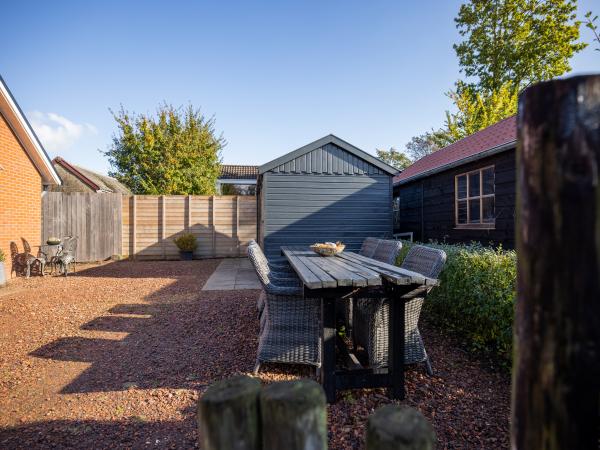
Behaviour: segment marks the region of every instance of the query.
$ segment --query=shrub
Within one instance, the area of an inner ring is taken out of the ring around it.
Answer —
[[[5,256],[2,250],[0,248],[0,262],[4,262],[5,260]]]
[[[512,330],[516,289],[516,252],[498,248],[485,247],[478,244],[460,245],[437,244],[433,243],[425,245],[443,249],[447,255],[447,262],[440,276],[440,286],[432,290],[424,305],[425,313],[436,323],[465,337],[474,349],[493,352],[509,364],[512,353]],[[403,248],[396,263],[400,264],[413,244],[409,242],[403,242]]]
[[[180,250],[186,252],[192,252],[196,250],[197,246],[197,241],[194,235],[190,233],[185,233],[174,239],[174,242],[179,249]]]

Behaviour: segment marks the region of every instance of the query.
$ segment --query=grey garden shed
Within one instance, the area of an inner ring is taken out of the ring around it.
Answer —
[[[347,245],[347,250],[357,251],[366,236],[382,237],[390,236],[393,228],[392,199],[392,178],[398,171],[377,158],[333,135],[329,135],[282,156],[259,167],[257,185],[258,219],[258,236],[260,243],[268,257],[280,257],[280,247],[284,245],[309,245],[316,242],[341,241]]]

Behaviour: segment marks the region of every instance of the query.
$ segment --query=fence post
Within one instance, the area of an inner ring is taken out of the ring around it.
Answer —
[[[239,258],[241,255],[240,249],[239,228],[239,212],[240,200],[239,196],[240,195],[236,196],[236,213],[235,234],[235,239],[236,243],[237,255]]]
[[[511,433],[512,448],[518,450],[539,448],[554,449],[597,448],[599,435],[600,354],[600,76],[584,76],[536,84],[525,91],[519,100],[517,170],[518,182],[517,209],[518,294],[516,304]]]
[[[211,210],[212,214],[211,218],[212,222],[212,257],[216,257],[216,229],[215,220],[216,216],[215,207],[216,204],[215,199],[215,195],[211,196]]]
[[[326,402],[324,391],[320,385],[312,380],[305,379],[296,381],[286,381],[272,384],[264,388],[260,396],[260,406],[262,421],[263,450],[302,450],[310,448],[314,450],[327,449]]]
[[[366,450],[435,450],[437,439],[432,426],[418,410],[407,406],[387,405],[376,410],[368,419],[366,435]]]
[[[166,259],[166,203],[165,196],[161,194],[160,199],[161,218],[160,223],[160,241],[163,259]]]
[[[137,246],[136,247],[137,223],[136,210],[137,206],[136,195],[132,195],[132,219],[131,234],[132,232],[131,241],[131,258],[134,259],[136,258]]]
[[[257,379],[246,376],[237,376],[232,378],[217,382],[209,387],[198,402],[198,428],[201,446],[205,450],[221,450],[225,449],[240,450],[260,450],[260,429],[259,396],[261,385]]]

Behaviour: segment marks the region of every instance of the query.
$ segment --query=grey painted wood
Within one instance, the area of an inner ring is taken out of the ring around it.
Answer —
[[[282,246],[281,251],[307,288],[312,289],[328,288],[350,286],[362,287],[373,285],[380,285],[382,277],[391,282],[400,285],[414,284],[427,285],[438,285],[438,280],[426,277],[420,274],[350,252],[343,252],[333,257],[324,257],[314,253],[311,249]]]
[[[52,236],[61,238],[67,235],[78,236],[77,257],[78,262],[106,260],[115,254],[121,254],[122,238],[122,194],[73,193],[45,192],[42,198],[42,243]]]
[[[399,285],[412,284],[418,284],[435,286],[439,284],[438,280],[424,276],[416,272],[411,271],[366,257],[353,252],[344,252],[336,256],[356,265],[364,266],[372,270],[377,272],[386,279],[391,282]]]
[[[353,161],[352,170],[361,170],[364,172],[368,166],[376,168],[382,172],[391,176],[398,174],[398,170],[372,155],[331,134],[286,154],[259,167],[259,175],[273,170],[295,171],[299,171],[302,166],[302,157],[311,160],[311,168],[315,166],[312,163],[316,163],[317,171],[327,173],[329,168],[335,166],[339,168],[340,164],[344,167],[344,161]],[[362,169],[357,168],[362,165]]]
[[[333,241],[343,241],[349,250],[358,251],[363,240],[368,236],[381,237],[389,236],[392,231],[392,202],[390,176],[380,174],[368,175],[287,174],[270,172],[263,175],[261,198],[262,207],[260,224],[264,250],[268,257],[278,257],[281,245],[307,246],[316,242]]]

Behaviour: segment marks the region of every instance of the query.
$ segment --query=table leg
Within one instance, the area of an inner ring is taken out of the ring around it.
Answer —
[[[405,302],[399,289],[395,288],[393,291],[390,303],[389,340],[388,352],[389,372],[391,384],[388,390],[388,397],[395,399],[405,399],[405,393],[404,364],[405,342]]]
[[[328,403],[335,403],[336,393],[335,366],[336,330],[335,298],[323,298],[321,305],[322,309],[323,331],[322,366],[322,382]]]

